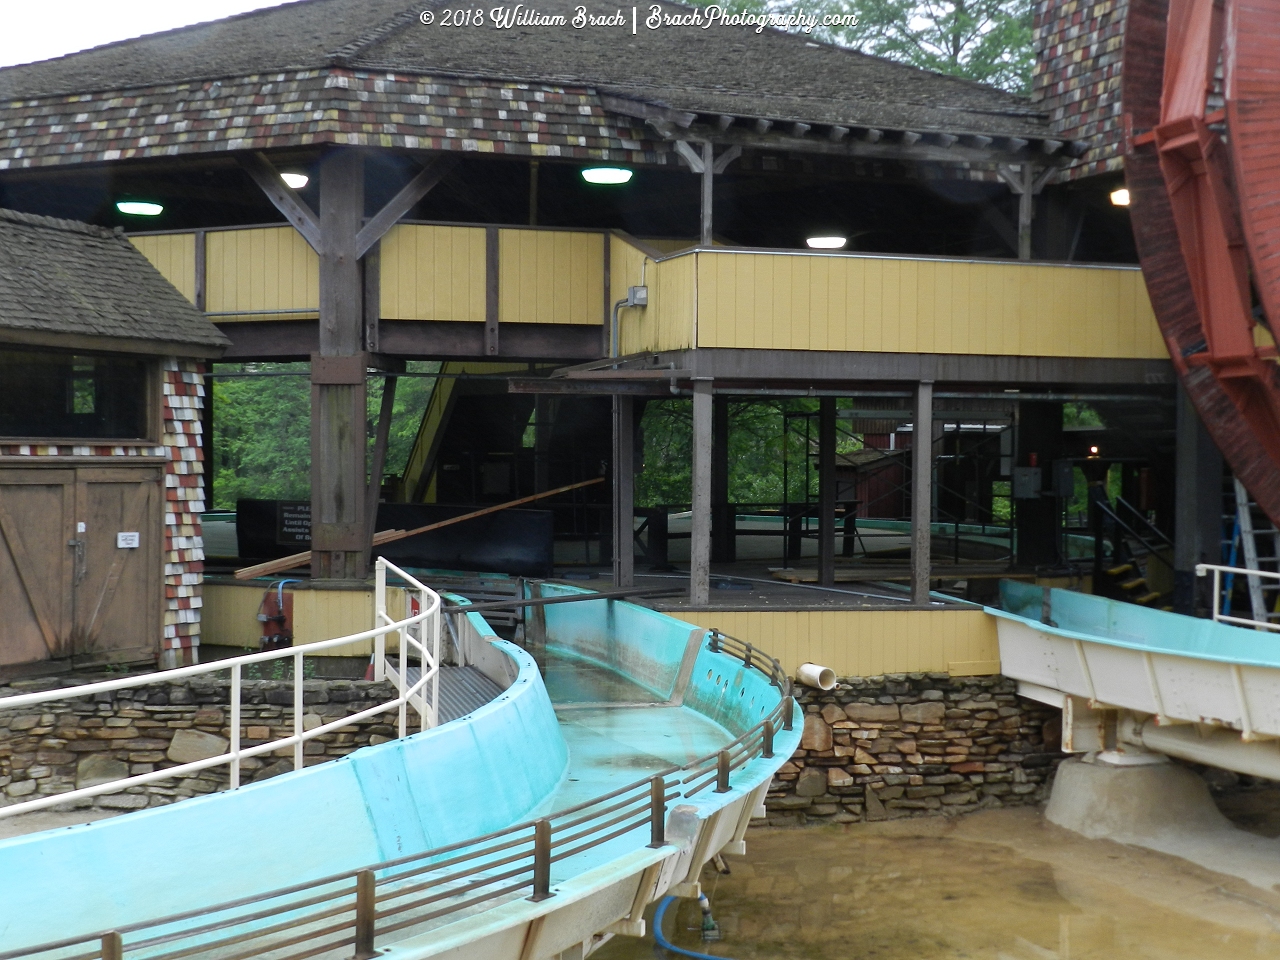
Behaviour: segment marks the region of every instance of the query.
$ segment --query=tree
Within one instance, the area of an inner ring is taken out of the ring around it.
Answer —
[[[854,15],[859,19],[855,26],[817,27],[813,33],[822,39],[871,54],[941,73],[965,77],[1018,93],[1029,93],[1033,63],[1031,0],[807,0],[730,0],[720,5],[736,12]]]

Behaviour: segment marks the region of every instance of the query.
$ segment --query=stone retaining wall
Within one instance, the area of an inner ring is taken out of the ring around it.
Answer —
[[[842,679],[836,690],[825,693],[798,685],[795,693],[806,714],[801,747],[779,771],[765,800],[770,825],[835,822],[841,823],[925,815],[955,814],[989,806],[1037,803],[1047,798],[1048,784],[1060,759],[1060,711],[1017,696],[1015,682],[1003,677],[951,677],[944,673]]]
[[[3,697],[50,687],[48,681],[22,681],[0,689],[0,806],[56,794],[223,754],[229,745],[229,682],[195,678],[11,710],[3,709]],[[293,733],[293,681],[268,680],[242,683],[241,743],[245,748]],[[304,729],[309,729],[393,699],[391,684],[337,679],[304,681]],[[70,806],[129,811],[228,788],[229,765],[73,802]],[[305,764],[310,765],[345,755],[362,746],[383,742],[396,736],[397,712],[386,713],[304,743]],[[241,762],[241,783],[250,783],[293,769],[293,746]],[[418,715],[410,709],[410,729],[418,730]]]

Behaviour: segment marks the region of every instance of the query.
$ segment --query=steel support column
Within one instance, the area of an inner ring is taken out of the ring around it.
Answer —
[[[927,604],[930,599],[932,498],[932,466],[933,382],[923,381],[917,385],[914,399],[912,449],[911,571],[912,603]]]
[[[634,400],[631,396],[615,395],[613,401],[613,579],[616,587],[634,587]]]
[[[836,434],[836,397],[822,397],[819,402],[819,530],[818,557],[818,580],[821,585],[833,586],[835,582],[835,519],[836,493],[835,470]]]
[[[695,380],[693,384],[692,417],[692,501],[690,555],[690,602],[695,605],[708,604],[710,580],[711,485],[712,410],[713,406],[712,385],[711,380]]]
[[[1179,386],[1178,395],[1175,465],[1174,607],[1175,612],[1193,616],[1197,607],[1207,605],[1208,597],[1197,597],[1209,581],[1195,576],[1195,564],[1203,562],[1220,564],[1224,501],[1223,494],[1223,460],[1185,391]]]
[[[312,576],[323,578],[363,578],[366,573],[366,399],[362,277],[355,244],[364,213],[363,158],[356,150],[338,149],[326,156],[320,165],[319,350],[312,358],[311,493]]]

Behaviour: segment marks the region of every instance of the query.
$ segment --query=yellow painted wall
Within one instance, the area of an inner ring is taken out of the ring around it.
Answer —
[[[316,313],[319,304],[318,257],[297,232],[290,226],[208,232],[206,240],[207,266],[206,270],[207,310],[211,313],[242,312],[242,317],[224,317],[219,320],[281,319],[275,316],[259,317],[252,315],[252,311],[294,310],[303,313]]]
[[[699,346],[718,347],[1080,357],[1167,358],[1139,269],[1083,267],[1015,262],[944,261],[808,254],[789,255],[699,252],[697,329]]]
[[[190,233],[129,237],[134,246],[145,255],[155,268],[191,302],[195,303],[195,235]]]
[[[285,590],[293,595],[295,645],[331,639],[373,629],[374,589],[370,586],[364,590]],[[201,638],[203,644],[257,649],[262,625],[255,619],[267,585],[263,582],[233,583],[205,583],[203,591]],[[333,656],[370,656],[374,645],[371,640],[331,648],[316,655]],[[388,614],[393,617],[404,617],[406,593],[400,588],[388,587]],[[387,647],[389,651],[399,650],[393,634],[388,638]]]
[[[383,239],[380,248],[381,288],[382,318],[484,322],[486,306],[485,229],[481,228],[402,224],[393,227]]]
[[[832,610],[670,612],[671,616],[748,641],[780,661],[787,673],[793,677],[800,663],[813,662],[832,668],[838,676],[875,676],[892,673],[949,672],[955,675],[986,675],[1000,672],[995,619],[979,609],[921,610]]]
[[[603,234],[587,232],[503,229],[499,231],[499,323],[601,324],[604,311]]]
[[[643,284],[648,286],[649,302],[646,308],[628,308],[620,311],[619,321],[621,345],[620,356],[649,351],[686,348],[693,345],[697,283],[696,273],[697,254],[689,254],[655,262],[625,240],[616,236],[611,238],[611,303],[626,298],[628,286]]]

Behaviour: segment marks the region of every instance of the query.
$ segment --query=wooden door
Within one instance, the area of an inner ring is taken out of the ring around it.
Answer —
[[[72,549],[67,546],[75,531],[75,472],[66,469],[0,470],[0,666],[69,656],[72,618]]]
[[[73,578],[74,617],[71,635],[72,652],[78,662],[147,660],[156,654],[162,631],[163,588],[161,492],[159,468],[84,468],[76,471],[76,539],[84,542],[77,548]]]

